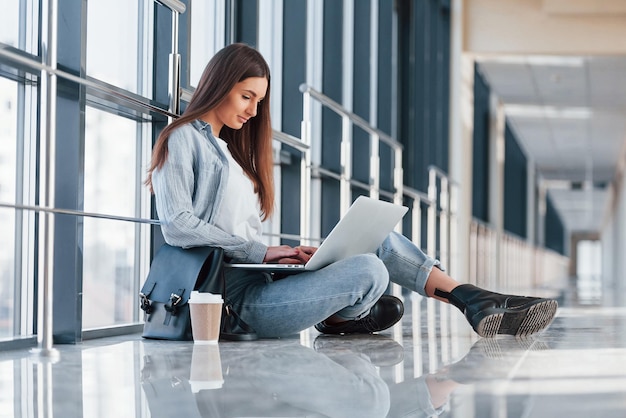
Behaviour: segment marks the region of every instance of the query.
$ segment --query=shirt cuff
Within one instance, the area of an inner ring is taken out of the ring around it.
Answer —
[[[258,264],[263,262],[264,259],[267,252],[268,246],[258,241],[250,241],[251,246],[248,255],[248,257],[245,262]]]

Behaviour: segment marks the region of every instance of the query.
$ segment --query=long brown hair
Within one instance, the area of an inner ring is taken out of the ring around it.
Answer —
[[[265,77],[268,83],[265,98],[258,104],[257,115],[244,124],[241,129],[235,130],[224,125],[219,135],[227,144],[233,157],[252,181],[259,198],[263,221],[272,215],[274,208],[273,160],[272,147],[272,130],[270,116],[270,74],[269,67],[260,53],[252,47],[239,43],[227,46],[218,52],[209,62],[187,107],[182,116],[175,120],[162,130],[154,147],[146,183],[152,191],[152,174],[155,169],[160,169],[165,163],[168,153],[168,139],[173,130],[180,126],[196,120],[221,103],[237,83],[251,77]]]

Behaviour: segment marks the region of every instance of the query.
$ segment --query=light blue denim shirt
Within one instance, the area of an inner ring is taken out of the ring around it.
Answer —
[[[152,184],[155,195],[157,211],[165,240],[168,244],[185,248],[200,246],[214,246],[223,248],[226,256],[240,262],[259,263],[263,261],[268,247],[264,244],[256,241],[248,241],[241,237],[228,234],[214,225],[214,221],[220,210],[224,193],[238,191],[227,191],[228,160],[220,148],[207,123],[197,120],[192,123],[181,126],[171,133],[168,143],[168,157],[162,168],[154,171],[152,175]]]

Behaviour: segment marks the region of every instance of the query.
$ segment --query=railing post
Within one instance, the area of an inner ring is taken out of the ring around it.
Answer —
[[[41,293],[39,297],[38,329],[37,333],[38,347],[32,352],[43,357],[55,358],[59,356],[58,351],[52,347],[53,343],[53,306],[54,232],[54,217],[52,213],[41,213],[40,218],[39,262],[41,279],[42,277]],[[41,104],[44,121],[41,125],[41,157],[43,178],[40,198],[44,206],[52,207],[55,202],[56,113],[57,79],[53,72],[41,72]],[[43,1],[43,12],[45,29],[42,36],[42,55],[47,66],[53,69],[57,69],[57,40],[58,14],[57,0]]]
[[[171,53],[169,56],[169,78],[168,82],[169,104],[169,111],[174,114],[180,114],[180,93],[181,89],[180,82],[180,73],[181,57],[178,51],[178,41],[179,37],[178,35],[179,13],[176,9],[171,9],[172,17],[172,40]]]
[[[403,184],[404,180],[403,178],[402,155],[402,147],[396,146],[394,149],[394,187],[395,191],[394,196],[394,203],[399,204],[403,204]]]
[[[311,114],[312,110],[311,105],[311,96],[305,85],[301,85],[300,89],[303,95],[303,116],[301,124],[301,140],[308,148],[303,151],[303,155],[301,159],[301,177],[300,181],[301,185],[300,208],[300,232],[302,245],[311,245],[310,238],[312,235],[312,228],[310,220],[311,206],[310,200],[311,188],[311,134]]]
[[[340,216],[343,216],[347,211],[352,201],[351,196],[351,188],[350,181],[352,177],[352,132],[350,120],[348,116],[344,115],[342,118],[342,127],[340,157],[341,170],[340,191]]]
[[[412,208],[412,241],[416,246],[421,248],[421,227],[422,217],[421,204],[421,200],[417,198],[414,198]]]
[[[459,245],[458,218],[458,203],[459,189],[458,185],[454,183],[450,185],[449,206],[450,215],[449,220],[450,225],[449,232],[449,261],[450,259],[449,273],[454,277],[458,274],[457,267],[459,263],[459,258],[458,249]]]
[[[448,193],[449,182],[446,177],[442,176],[440,179],[440,207],[441,211],[440,216],[440,231],[439,235],[440,249],[440,258],[443,265],[449,268],[449,191]]]
[[[437,174],[434,168],[432,166],[429,170],[428,196],[430,203],[428,211],[427,251],[432,258],[437,258],[436,250],[437,240],[436,241],[437,219],[437,207],[438,203],[437,196]]]
[[[371,198],[375,199],[379,199],[380,181],[380,143],[378,134],[370,134],[370,180],[369,178],[370,187],[369,194]]]

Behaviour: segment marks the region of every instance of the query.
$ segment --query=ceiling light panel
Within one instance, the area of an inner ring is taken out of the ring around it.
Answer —
[[[589,93],[587,88],[586,75],[586,67],[548,66],[532,66],[530,68],[534,85],[537,90],[540,97],[540,103],[547,106],[587,106]]]

